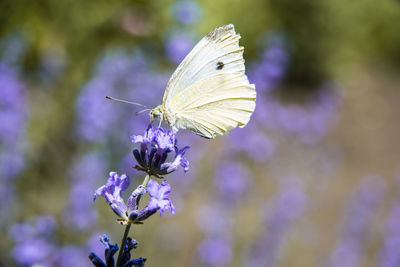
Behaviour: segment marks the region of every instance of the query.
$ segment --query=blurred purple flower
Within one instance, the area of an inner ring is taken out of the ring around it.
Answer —
[[[28,265],[30,266],[36,264],[40,264],[44,266],[48,265],[51,260],[51,256],[54,250],[54,246],[46,240],[41,238],[31,239],[24,242],[19,243],[14,246],[11,252],[12,256],[17,263],[23,265]]]
[[[166,41],[165,50],[167,58],[172,62],[176,64],[179,64],[190,51],[194,47],[195,43],[191,34],[186,33],[181,31],[181,32],[172,33],[168,38]]]
[[[348,266],[350,267],[359,266],[361,258],[360,258],[366,248],[365,246],[371,226],[372,220],[378,204],[384,192],[384,182],[380,176],[372,175],[364,177],[359,185],[346,211],[342,226],[340,238],[331,256],[330,262],[330,266]]]
[[[400,199],[397,199],[397,203],[394,205],[390,211],[389,216],[386,223],[386,228],[384,234],[384,242],[380,252],[378,265],[384,267],[395,267],[399,266],[400,260],[400,255],[399,251],[400,245],[400,227],[399,229],[400,221]]]
[[[268,46],[264,51],[260,62],[250,68],[248,72],[249,80],[256,85],[258,92],[262,94],[268,93],[276,87],[283,77],[285,73],[288,63],[289,59],[288,54],[286,50],[285,45],[283,38],[275,36],[270,39]]]
[[[92,193],[96,187],[104,173],[107,167],[107,163],[103,157],[103,156],[96,152],[92,152],[79,158],[76,161],[72,166],[70,175],[71,179],[71,186],[68,203],[64,213],[64,220],[68,227],[74,227],[81,230],[87,230],[91,228],[97,218],[97,214],[93,206],[91,197]]]
[[[249,187],[252,176],[251,172],[243,165],[237,162],[230,161],[221,163],[217,169],[215,176],[215,182],[217,187],[219,191],[219,195],[218,197],[231,203],[238,203],[242,199],[244,194]]]
[[[40,216],[36,218],[35,227],[36,230],[38,234],[42,236],[47,237],[51,236],[55,230],[57,225],[56,222],[56,221],[53,216],[47,215],[45,216]]]
[[[188,0],[183,0],[177,2],[173,4],[172,9],[172,15],[174,19],[175,19],[181,23],[186,24],[192,24],[197,22],[201,19],[202,15],[202,10],[201,6],[197,2]]]
[[[231,242],[226,239],[222,238],[217,238],[208,238],[203,240],[199,245],[197,250],[201,261],[205,264],[212,266],[225,266],[229,265],[233,257],[232,246]]]
[[[282,177],[279,192],[272,202],[271,209],[267,215],[264,222],[265,228],[260,237],[253,245],[250,251],[250,255],[246,262],[247,266],[275,266],[279,256],[279,252],[284,242],[285,236],[285,231],[287,231],[293,221],[303,214],[307,203],[307,199],[301,181],[295,177],[288,176],[286,177]],[[262,209],[265,209],[265,205],[263,205]]]
[[[57,266],[62,267],[72,267],[70,266],[79,267],[89,267],[93,266],[87,259],[87,255],[83,249],[79,246],[68,245],[60,248],[59,248],[55,254],[55,261],[57,262]]]
[[[225,208],[221,202],[216,202],[212,205],[204,205],[199,207],[196,211],[196,222],[201,231],[207,236],[224,236],[229,235],[234,223],[234,219],[231,215],[231,210]]]
[[[189,149],[189,145],[179,150],[177,146],[177,140],[172,131],[166,131],[161,128],[154,128],[150,125],[143,136],[139,135],[133,135],[131,138],[133,143],[140,143],[140,149],[134,149],[133,154],[138,164],[135,168],[139,170],[144,171],[150,175],[158,177],[168,174],[177,170],[181,165],[186,173],[189,168],[189,163],[184,156],[185,152]],[[173,151],[175,151],[175,156],[172,161],[167,161],[169,154]]]
[[[244,153],[255,162],[259,162],[261,163],[266,162],[274,155],[276,148],[276,143],[258,128],[253,125],[256,125],[252,122],[243,129],[237,129],[233,130],[229,136],[229,138],[232,143],[229,147],[230,151],[229,154],[233,150],[237,152],[242,152]]]
[[[26,144],[24,137],[26,129],[28,109],[27,94],[25,86],[19,79],[16,71],[4,63],[0,62],[0,80],[2,95],[0,99],[0,179],[9,179],[15,177],[21,170],[23,168],[24,162],[23,156]]]
[[[9,237],[13,240],[15,244],[11,251],[11,255],[18,264],[23,265],[27,265],[40,264],[44,266],[52,266],[53,254],[57,247],[51,242],[50,237],[55,229],[55,221],[53,217],[49,216],[41,216],[36,218],[33,223],[20,223],[12,225],[9,232]],[[43,228],[48,225],[48,230]]]
[[[124,140],[125,136],[130,132],[135,132],[144,127],[148,124],[148,117],[143,115],[136,117],[134,115],[135,107],[113,102],[104,98],[108,95],[124,99],[135,101],[151,107],[156,105],[159,99],[154,96],[161,95],[167,81],[167,77],[165,75],[152,71],[149,62],[140,51],[129,53],[121,49],[111,53],[107,53],[100,59],[95,72],[91,80],[84,86],[78,99],[76,107],[77,115],[77,131],[80,137],[87,141],[102,143],[111,139],[114,141]],[[119,131],[115,131],[118,127]]]
[[[6,224],[10,221],[12,217],[13,205],[15,197],[15,188],[13,184],[10,181],[6,180],[0,178],[0,208],[1,206],[0,213],[0,226]]]

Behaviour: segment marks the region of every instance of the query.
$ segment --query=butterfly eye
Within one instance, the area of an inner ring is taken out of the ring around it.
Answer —
[[[222,70],[224,66],[224,63],[220,61],[217,63],[217,65],[216,69],[218,70]]]

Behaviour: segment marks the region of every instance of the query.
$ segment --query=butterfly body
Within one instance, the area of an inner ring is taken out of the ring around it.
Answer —
[[[150,111],[150,118],[159,118],[167,122],[176,131],[180,129],[186,129],[206,138],[213,138],[217,136],[226,134],[235,127],[244,127],[247,123],[255,108],[256,91],[254,85],[250,84],[245,74],[245,69],[243,55],[244,48],[239,46],[240,35],[236,34],[233,25],[229,24],[217,28],[207,34],[193,49],[185,58],[173,74],[167,85],[161,104]]]

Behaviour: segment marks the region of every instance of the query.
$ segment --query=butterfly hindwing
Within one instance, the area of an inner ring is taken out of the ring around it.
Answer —
[[[229,74],[218,74],[199,81],[180,92],[171,102],[170,109],[171,113],[175,114],[175,127],[182,128],[190,130],[203,137],[212,138],[216,136],[225,134],[235,127],[242,127],[247,124],[255,108],[255,103],[256,93],[254,85],[250,85],[246,76],[240,73],[231,73]]]

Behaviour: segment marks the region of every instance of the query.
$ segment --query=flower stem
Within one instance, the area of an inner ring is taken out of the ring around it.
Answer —
[[[122,253],[124,249],[128,235],[131,225],[131,224],[129,221],[128,224],[126,226],[123,238],[122,239],[120,248],[117,260],[117,262],[116,266],[119,267],[120,267],[120,263],[122,255]]]
[[[147,174],[143,181],[142,186],[147,187],[148,183],[150,179],[151,175]],[[141,198],[141,195],[139,195],[136,200],[136,205],[137,209],[139,207],[139,203]]]
[[[120,249],[118,255],[116,267],[120,267],[120,263],[122,255],[126,242],[128,235],[130,230],[131,224],[129,221],[125,229],[124,235],[122,239]],[[147,185],[150,179],[150,175],[147,174],[143,181],[142,186],[147,187]],[[140,194],[137,198],[136,203],[136,205],[138,208],[141,196]]]

